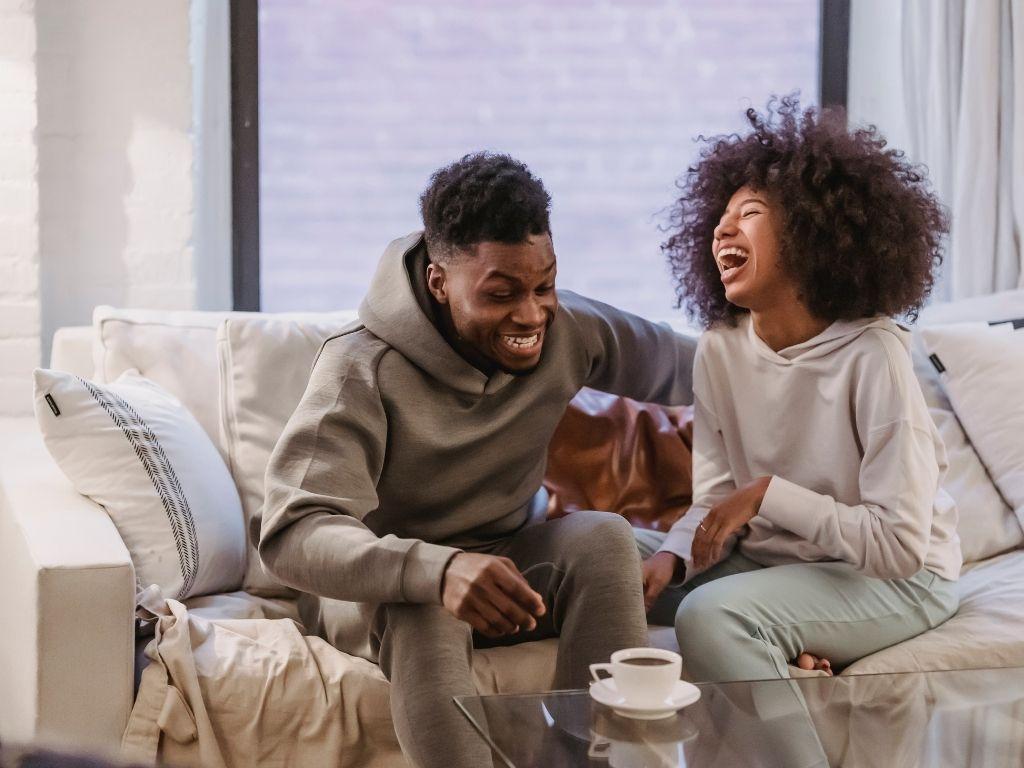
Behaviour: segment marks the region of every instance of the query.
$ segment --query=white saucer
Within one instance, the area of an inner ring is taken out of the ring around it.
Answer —
[[[701,697],[700,689],[688,682],[681,680],[677,681],[671,694],[662,704],[647,706],[628,703],[618,691],[614,679],[606,678],[600,681],[592,682],[590,686],[590,696],[600,703],[613,709],[617,714],[636,719],[654,720],[669,717],[678,710],[695,702]]]

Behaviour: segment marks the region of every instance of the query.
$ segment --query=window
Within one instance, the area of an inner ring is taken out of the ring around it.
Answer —
[[[749,104],[762,109],[769,94],[800,90],[805,103],[817,102],[819,89],[819,29],[824,27],[820,0],[751,1],[589,0],[530,2],[459,0],[375,2],[371,0],[262,0],[235,4],[251,8],[248,35],[258,35],[258,175],[236,166],[236,204],[252,236],[235,269],[248,272],[248,307],[271,311],[340,309],[358,305],[386,243],[419,227],[418,198],[433,170],[474,150],[504,151],[525,162],[544,182],[552,196],[552,231],[559,262],[559,285],[650,317],[672,313],[673,295],[660,249],[664,211],[676,197],[675,181],[695,155],[694,137],[743,128],[742,111]],[[252,88],[253,71],[242,84],[235,68],[236,88]],[[236,92],[236,154],[239,149],[239,96]],[[238,197],[238,183],[245,184],[250,203]],[[253,264],[258,262],[258,294],[254,289]],[[244,209],[258,202],[258,218]]]

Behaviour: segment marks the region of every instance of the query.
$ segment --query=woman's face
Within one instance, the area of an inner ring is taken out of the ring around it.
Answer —
[[[795,297],[794,284],[784,272],[780,260],[779,239],[777,233],[777,210],[767,195],[749,186],[743,186],[733,194],[714,232],[713,251],[728,302],[755,312],[768,310],[782,302],[792,301]]]

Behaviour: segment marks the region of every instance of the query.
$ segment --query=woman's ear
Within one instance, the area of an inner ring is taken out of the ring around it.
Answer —
[[[443,305],[448,303],[447,290],[447,275],[444,267],[436,263],[432,262],[428,264],[427,273],[427,288],[438,303]]]

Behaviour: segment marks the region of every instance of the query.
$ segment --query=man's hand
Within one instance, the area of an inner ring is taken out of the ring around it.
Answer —
[[[481,554],[460,552],[451,559],[445,572],[442,590],[443,607],[457,618],[468,623],[486,637],[495,638],[525,630],[533,630],[536,626],[536,619],[546,612],[542,597],[532,589],[512,561],[507,558]]]
[[[656,599],[665,588],[676,576],[677,570],[682,564],[679,558],[671,552],[661,551],[654,554],[642,563],[644,603],[646,612],[650,611]]]
[[[693,563],[696,568],[703,569],[717,562],[721,557],[724,546],[729,537],[744,527],[758,512],[771,479],[770,477],[761,477],[738,489],[720,503],[712,507],[697,529],[692,546]]]

